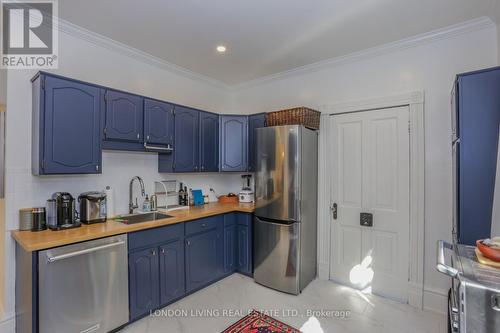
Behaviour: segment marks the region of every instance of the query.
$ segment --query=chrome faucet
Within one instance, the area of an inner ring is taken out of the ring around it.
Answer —
[[[144,183],[141,177],[137,176],[134,176],[131,180],[129,186],[129,214],[133,214],[134,210],[134,209],[138,208],[138,204],[137,197],[135,199],[135,205],[133,202],[133,184],[136,179],[140,183],[141,193],[143,197],[145,196],[145,192]]]

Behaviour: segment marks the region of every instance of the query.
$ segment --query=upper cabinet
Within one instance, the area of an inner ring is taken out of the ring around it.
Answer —
[[[101,127],[100,123],[102,104],[102,91],[99,87],[71,80],[48,75],[41,73],[33,79],[32,158],[32,172],[36,175],[59,174],[84,174],[101,173]]]
[[[227,172],[231,171],[236,172],[242,172],[247,171],[248,131],[248,117],[243,115],[222,115],[220,118],[220,171]]]
[[[219,169],[218,163],[219,155],[219,115],[206,112],[200,112],[200,171],[205,172],[217,172]]]
[[[104,130],[105,140],[113,140],[135,142],[143,142],[143,99],[142,97],[126,93],[112,90],[107,90],[105,96],[105,125]]]
[[[247,115],[220,115],[132,94],[43,72],[39,72],[33,79],[33,120],[32,171],[34,175],[55,174],[76,174],[101,173],[102,149],[160,152],[158,172],[255,172],[255,129],[265,126],[265,114]]]
[[[194,109],[178,106],[175,110],[175,146],[173,160],[173,168],[175,172],[199,172],[199,111]]]
[[[148,99],[144,99],[144,137],[145,147],[152,149],[172,148],[174,143],[174,105],[159,101]]]
[[[255,129],[265,127],[266,122],[265,119],[265,113],[261,113],[257,114],[251,115],[248,118],[248,172],[256,172],[256,158],[255,160],[256,152],[256,136]]]

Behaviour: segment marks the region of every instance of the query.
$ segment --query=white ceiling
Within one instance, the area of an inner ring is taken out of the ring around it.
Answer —
[[[491,12],[493,0],[245,0],[86,0],[61,0],[58,5],[61,18],[92,31],[128,45],[186,69],[232,85],[358,51],[483,16],[487,16]],[[215,47],[219,44],[227,45],[228,51],[223,55],[217,54]]]

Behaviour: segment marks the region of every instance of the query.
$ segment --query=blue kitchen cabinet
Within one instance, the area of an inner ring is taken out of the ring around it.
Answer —
[[[248,147],[248,116],[232,115],[222,115],[220,118],[220,171],[227,172],[242,172],[247,171]]]
[[[32,146],[32,172],[36,175],[63,174],[90,174],[101,173],[101,127],[102,91],[99,87],[72,80],[40,73],[32,81],[33,85]]]
[[[452,119],[454,175],[454,205],[457,209],[454,213],[454,226],[453,230],[459,243],[474,246],[477,240],[493,237],[491,230],[496,178],[500,176],[497,172],[497,159],[499,143],[500,109],[500,67],[493,68],[457,75],[454,91],[455,99],[455,108]]]
[[[143,143],[143,133],[144,101],[143,97],[123,92],[112,90],[106,90],[105,97],[105,116],[104,135],[106,141],[114,141]],[[126,149],[125,145],[122,149]]]
[[[198,232],[186,237],[185,242],[186,291],[188,292],[196,290],[207,285],[223,276],[224,272],[223,261],[224,250],[223,235],[223,225],[222,220],[219,216],[208,219],[204,219],[193,222],[189,222],[197,229],[193,229]],[[190,225],[186,225],[186,233],[190,229]],[[199,229],[195,223],[200,223]]]
[[[147,249],[136,251],[129,254],[129,299],[130,319],[134,320],[146,314],[151,310],[158,308],[160,304],[159,281],[159,267],[157,247],[153,247]]]
[[[194,109],[179,106],[175,108],[175,148],[173,154],[173,165],[172,170],[175,172],[198,172],[199,164],[199,111]],[[160,163],[160,172],[162,171]]]
[[[162,149],[174,147],[174,105],[164,102],[148,99],[144,99],[144,141],[146,150],[154,150],[157,145],[160,152]]]
[[[182,297],[185,293],[184,245],[182,240],[178,239],[159,247],[160,295],[160,304],[165,305],[173,301]]]
[[[237,250],[236,233],[237,223],[236,225],[237,213],[229,213],[224,215],[224,272],[225,274],[237,271],[236,270],[236,256]]]
[[[248,172],[256,172],[256,136],[255,129],[265,127],[266,123],[265,117],[265,113],[258,113],[260,114],[255,114],[248,116]]]
[[[200,159],[200,171],[205,172],[217,172],[219,168],[219,115],[207,112],[200,112],[199,120],[200,119]]]
[[[236,270],[241,273],[247,275],[253,275],[252,262],[252,221],[251,214],[245,213],[238,213],[237,236],[237,257]]]

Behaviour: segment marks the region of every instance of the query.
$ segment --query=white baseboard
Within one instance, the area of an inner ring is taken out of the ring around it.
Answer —
[[[446,314],[448,305],[448,298],[447,291],[438,289],[427,288],[424,290],[423,305],[424,310],[428,310],[442,314]]]
[[[318,279],[323,280],[329,280],[329,267],[328,263],[323,263],[318,261]]]
[[[10,316],[12,317],[4,318],[0,319],[0,332],[5,333],[15,333],[15,316]]]
[[[408,287],[408,304],[419,309],[423,309],[423,295],[422,286],[419,284],[411,282],[409,282]]]

